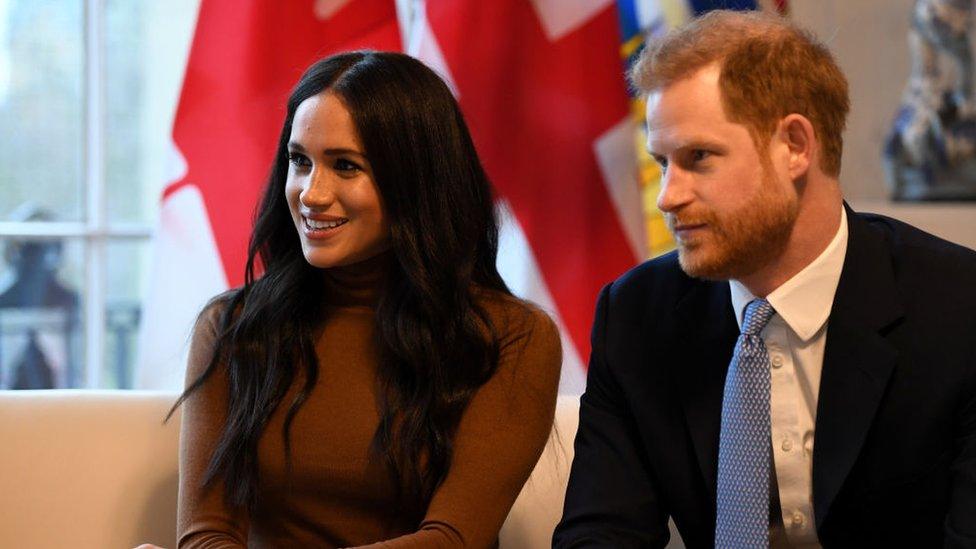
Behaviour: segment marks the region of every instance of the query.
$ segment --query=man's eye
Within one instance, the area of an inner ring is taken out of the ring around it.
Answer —
[[[712,154],[708,151],[699,149],[692,152],[692,158],[693,162],[699,162],[707,158]]]
[[[288,155],[288,159],[289,163],[298,168],[307,168],[311,166],[311,162],[305,155],[295,152],[290,152]]]
[[[654,155],[653,154],[653,158],[658,165],[662,172],[666,171],[668,163],[667,158],[662,156]]]

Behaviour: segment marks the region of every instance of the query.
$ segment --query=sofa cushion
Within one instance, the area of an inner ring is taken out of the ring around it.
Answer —
[[[63,547],[124,548],[147,542],[174,548],[177,492],[179,415],[163,425],[165,415],[176,399],[176,394],[125,391],[52,390],[48,391],[0,391],[0,495],[0,547],[59,548]]]

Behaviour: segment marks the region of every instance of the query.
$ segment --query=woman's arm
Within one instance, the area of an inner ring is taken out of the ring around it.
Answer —
[[[557,327],[545,313],[534,309],[525,312],[525,319],[498,325],[497,329],[509,333],[503,338],[499,365],[495,375],[473,397],[459,425],[455,440],[451,467],[443,483],[435,492],[424,519],[416,533],[367,546],[374,549],[443,548],[465,547],[470,548],[492,547],[515,500],[538,460],[549,438],[553,421],[561,362],[561,345]]]
[[[228,386],[226,370],[220,366],[206,382],[183,403],[180,442],[180,466],[177,531],[179,548],[232,548],[245,547],[247,543],[248,519],[246,514],[227,507],[223,501],[224,485],[222,481],[216,482],[207,489],[203,487],[204,474],[221,433],[227,412]],[[213,305],[200,316],[194,329],[187,369],[187,386],[206,370],[214,351],[220,307]]]

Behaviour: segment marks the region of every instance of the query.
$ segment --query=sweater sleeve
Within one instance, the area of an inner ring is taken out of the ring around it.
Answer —
[[[495,374],[473,397],[460,422],[455,439],[452,465],[444,481],[434,494],[425,516],[417,532],[367,546],[373,549],[451,548],[462,547],[495,547],[499,532],[515,500],[538,460],[551,433],[561,365],[561,345],[558,331],[552,320],[542,311],[533,308],[523,312],[523,319],[508,319],[508,326],[499,326],[508,333],[502,338],[500,360]]]
[[[180,469],[179,482],[177,533],[179,548],[237,548],[246,546],[249,522],[245,513],[228,507],[224,502],[224,483],[219,481],[204,489],[203,484],[204,475],[223,428],[227,412],[228,382],[226,369],[219,364],[217,369],[182,405],[179,465]],[[198,378],[207,368],[214,352],[220,305],[211,305],[199,318],[194,329],[187,368],[187,386]]]

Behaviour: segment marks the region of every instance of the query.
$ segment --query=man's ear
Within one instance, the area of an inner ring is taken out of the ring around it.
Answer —
[[[817,141],[812,124],[809,119],[802,115],[794,113],[783,118],[778,125],[778,136],[786,146],[789,152],[788,172],[791,179],[796,180],[805,176],[817,158]]]

